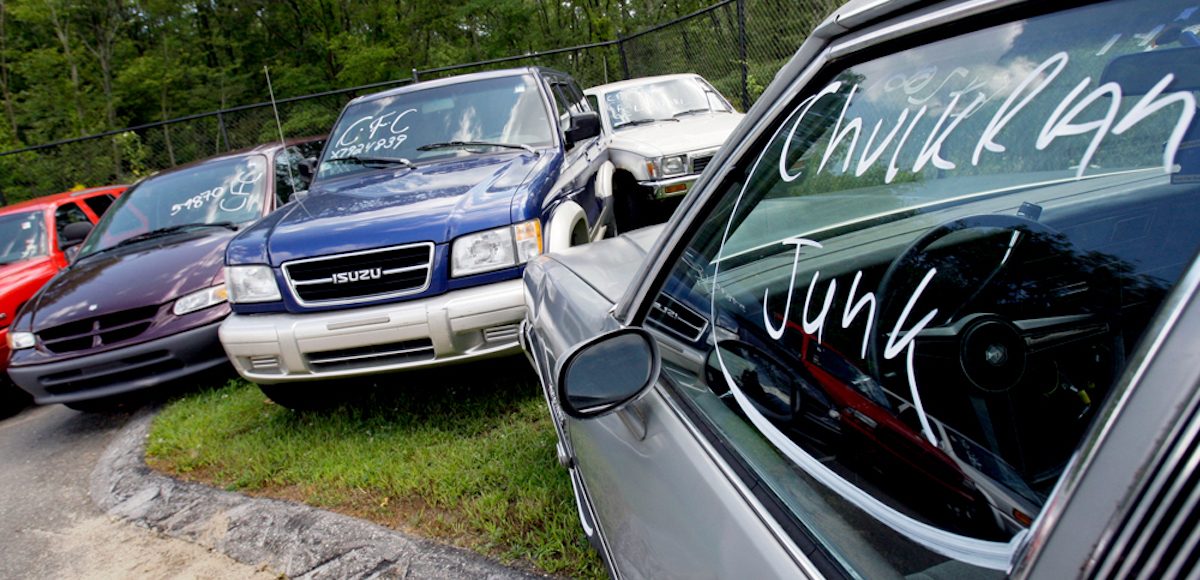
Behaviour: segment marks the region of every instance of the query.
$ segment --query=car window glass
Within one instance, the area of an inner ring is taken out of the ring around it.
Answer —
[[[877,577],[930,573],[962,577],[1000,575],[1044,505],[1166,296],[1200,250],[1200,124],[1195,121],[1200,14],[1186,2],[1143,3],[1126,1],[1075,9],[994,27],[830,71],[824,81],[803,89],[731,174],[646,315],[645,325],[663,341],[664,373],[774,495],[854,574]]]
[[[150,177],[121,196],[101,219],[80,250],[81,256],[112,246],[139,234],[186,224],[208,224],[222,222],[241,224],[255,220],[262,215],[266,202],[266,159],[262,155],[251,154],[211,162]]]
[[[276,155],[274,163],[274,174],[277,203],[281,205],[288,202],[289,198],[294,192],[307,190],[310,182],[300,173],[300,166],[306,158],[303,152],[296,146],[290,146]]]
[[[338,159],[352,157],[406,159],[415,163],[483,153],[494,154],[499,149],[425,148],[421,146],[457,141],[485,141],[543,147],[553,143],[552,127],[534,77],[521,75],[462,82],[374,98],[349,105],[332,131],[318,170],[317,181],[330,177],[378,170],[379,166]],[[510,148],[501,151],[521,152]]]
[[[715,112],[727,112],[729,108],[719,99],[713,100],[708,93],[713,90],[708,85],[693,78],[672,78],[634,85],[605,93],[604,98],[607,114],[614,129],[658,120],[673,119],[688,115]]]
[[[74,202],[70,202],[59,206],[55,212],[55,226],[60,245],[63,239],[63,232],[67,225],[80,222],[86,222],[90,223],[90,220],[85,212]]]
[[[88,197],[83,200],[96,216],[102,216],[112,204],[115,198],[111,195],[105,194]]]
[[[0,266],[42,256],[48,255],[47,235],[44,216],[41,210],[0,215]]]

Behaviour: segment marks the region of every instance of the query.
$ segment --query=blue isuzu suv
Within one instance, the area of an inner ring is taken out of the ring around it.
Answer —
[[[544,252],[592,241],[612,232],[611,164],[600,136],[600,124],[575,81],[563,73],[537,67],[472,74],[419,83],[353,100],[342,112],[318,163],[309,192],[237,236],[226,250],[226,275],[233,312],[219,328],[220,341],[241,376],[257,383],[274,401],[292,408],[312,406],[322,386],[304,382],[433,366],[520,352],[517,329],[525,314],[521,280],[525,262]]]

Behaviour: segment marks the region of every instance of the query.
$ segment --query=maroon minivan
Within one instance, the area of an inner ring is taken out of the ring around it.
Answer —
[[[49,282],[17,314],[8,335],[11,352],[8,374],[40,404],[59,403],[81,410],[105,409],[125,394],[189,376],[227,363],[217,337],[217,326],[229,313],[222,269],[226,244],[240,228],[260,219],[284,203],[296,191],[306,189],[308,172],[300,172],[306,159],[319,153],[323,139],[305,139],[227,154],[161,172],[138,183],[117,200],[80,247],[70,266]]]

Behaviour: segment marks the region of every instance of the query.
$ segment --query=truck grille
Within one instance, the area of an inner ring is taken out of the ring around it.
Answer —
[[[429,286],[434,247],[432,243],[422,243],[292,261],[282,265],[284,274],[293,293],[301,305],[342,304],[419,293]]]
[[[714,155],[709,155],[705,156],[692,158],[692,173],[701,173],[713,159]]]
[[[436,354],[431,340],[427,338],[379,345],[375,345],[346,349],[308,353],[307,357],[309,365],[318,370],[341,370],[372,366],[431,360],[435,358]]]
[[[134,338],[148,329],[159,311],[159,306],[149,306],[116,312],[72,322],[44,329],[37,333],[46,349],[55,353],[65,353],[83,350],[116,343]]]

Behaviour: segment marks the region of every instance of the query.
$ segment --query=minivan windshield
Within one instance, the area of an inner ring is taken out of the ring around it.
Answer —
[[[407,166],[411,162],[471,154],[478,152],[507,151],[519,153],[527,149],[518,146],[537,148],[551,145],[553,132],[543,98],[532,75],[485,79],[442,86],[363,101],[348,106],[334,130],[319,167],[317,181],[331,177],[372,170],[384,166]],[[479,143],[495,143],[495,146],[477,145],[465,148],[449,146],[428,147],[454,142]]]
[[[40,210],[9,214],[0,216],[0,265],[4,265],[47,255],[48,249],[44,215]]]
[[[153,234],[209,225],[246,223],[261,216],[266,202],[266,159],[262,155],[252,154],[207,163],[188,169],[149,178],[119,198],[105,214],[80,250],[80,258],[113,247],[123,242]]]

